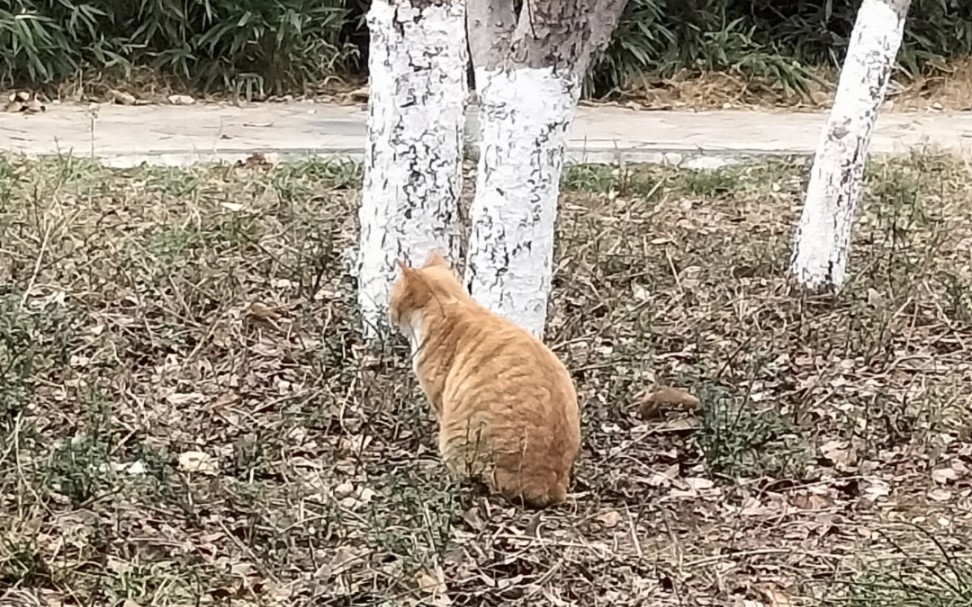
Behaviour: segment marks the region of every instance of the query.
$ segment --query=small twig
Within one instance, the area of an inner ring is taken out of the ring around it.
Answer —
[[[46,223],[40,249],[36,259],[31,277],[23,293],[20,304],[20,309],[25,311],[27,300],[37,281],[49,242],[50,236],[52,229],[49,223]]]
[[[223,521],[219,520],[218,522],[221,528],[230,540],[242,551],[247,554],[254,564],[260,571],[264,575],[276,584],[280,581],[260,560],[250,547],[245,544],[228,529]]]
[[[635,547],[636,553],[639,559],[643,559],[644,556],[637,533],[633,518],[627,504],[625,504],[625,510],[627,517],[630,534],[632,543]]]
[[[684,563],[684,568],[692,568],[706,565],[718,562],[729,558],[733,558],[765,555],[782,554],[786,555],[790,554],[794,551],[790,549],[773,549],[759,549],[747,551],[741,551],[707,557]]]

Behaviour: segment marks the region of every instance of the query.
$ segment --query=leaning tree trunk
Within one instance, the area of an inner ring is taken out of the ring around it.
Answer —
[[[855,23],[830,116],[818,144],[804,206],[796,233],[790,271],[798,283],[809,289],[840,289],[845,279],[853,227],[871,135],[901,42],[910,0],[863,0]]]
[[[557,200],[568,132],[578,99],[583,78],[594,53],[607,43],[626,1],[622,0],[535,0],[525,2],[518,19],[511,0],[479,0],[469,5],[468,24],[479,104],[480,150],[475,197],[470,210],[471,232],[464,280],[473,297],[482,304],[542,337],[546,318],[551,279]]]
[[[370,32],[368,130],[364,168],[364,186],[359,214],[360,240],[357,255],[358,298],[366,337],[375,338],[386,332],[389,288],[395,277],[395,259],[420,262],[430,249],[437,248],[455,260],[459,250],[458,198],[461,192],[463,139],[468,54],[465,30],[465,0],[373,0],[367,18]]]

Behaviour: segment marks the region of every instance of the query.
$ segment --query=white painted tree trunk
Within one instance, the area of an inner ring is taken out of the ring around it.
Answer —
[[[831,288],[839,291],[845,280],[852,233],[871,136],[901,42],[910,0],[863,0],[855,23],[829,119],[822,133],[815,157],[802,213],[796,233],[790,271],[798,283],[809,289]]]
[[[606,45],[627,0],[534,0],[522,3],[518,13],[512,0],[477,0],[469,4],[469,38],[475,70],[476,93],[479,100],[480,146],[476,195],[470,210],[471,232],[464,280],[472,296],[482,304],[543,338],[551,282],[558,196],[568,134],[586,71],[594,54]]]
[[[580,88],[578,78],[556,74],[552,68],[519,67],[511,69],[476,70],[481,136],[475,199],[470,210],[472,229],[468,248],[465,281],[473,297],[489,309],[514,321],[542,338],[551,279],[557,203],[568,129],[574,113]]]
[[[454,261],[458,257],[460,232],[458,202],[462,187],[463,135],[468,54],[466,39],[464,0],[450,0],[439,5],[423,0],[373,0],[367,19],[370,33],[368,127],[362,200],[359,212],[360,238],[357,259],[358,298],[366,338],[382,337],[388,329],[387,310],[389,290],[395,276],[395,258],[420,264],[429,250],[438,248]]]

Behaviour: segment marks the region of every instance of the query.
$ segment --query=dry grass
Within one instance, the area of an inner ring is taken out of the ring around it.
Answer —
[[[968,543],[972,536],[972,389],[972,172],[955,159],[925,155],[872,167],[847,293],[833,300],[791,294],[782,276],[806,168],[785,162],[701,174],[654,168],[573,167],[565,177],[549,338],[569,364],[582,395],[585,442],[571,500],[561,507],[534,514],[446,481],[435,451],[432,417],[410,373],[402,342],[375,348],[362,344],[341,252],[355,240],[356,167],[313,163],[284,167],[108,170],[71,158],[0,162],[0,592],[3,605],[487,605],[972,605]],[[655,383],[680,385],[701,397],[700,411],[670,411],[646,422],[635,415],[641,393]]]
[[[669,79],[646,75],[642,82],[600,100],[584,100],[589,105],[618,104],[639,108],[662,109],[689,109],[754,108],[783,111],[806,110],[823,110],[831,106],[838,73],[834,68],[815,68],[809,71],[817,81],[808,83],[809,96],[785,88],[779,84],[737,72],[683,73]],[[927,76],[911,76],[900,72],[892,81],[883,111],[969,111],[972,104],[972,58],[954,60]],[[146,68],[135,70],[127,80],[95,73],[86,73],[53,89],[36,91],[65,103],[113,102],[116,91],[131,94],[141,103],[168,103],[167,98],[173,94],[184,94],[187,90],[176,78],[166,77]],[[367,79],[334,76],[320,83],[316,90],[290,95],[255,98],[250,101],[284,102],[311,98],[318,101],[354,105],[367,101]],[[197,100],[208,103],[246,102],[238,94],[223,92],[203,94],[196,91]],[[0,96],[5,97],[15,91],[0,91]]]
[[[802,110],[821,110],[831,107],[838,71],[829,67],[810,70],[817,82],[809,82],[809,96],[785,88],[778,84],[736,73],[719,72],[699,74],[684,74],[665,80],[649,77],[640,85],[613,96],[614,101],[641,108],[662,109],[711,109],[747,107],[785,111]],[[933,75],[913,77],[899,73],[891,82],[883,111],[937,111],[942,110],[965,111],[972,109],[972,59],[960,59],[953,61]]]

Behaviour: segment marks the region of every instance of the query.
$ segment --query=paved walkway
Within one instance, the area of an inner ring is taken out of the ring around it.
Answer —
[[[234,161],[254,152],[275,152],[284,160],[312,154],[332,154],[361,158],[365,135],[365,107],[310,103],[283,104],[163,106],[138,106],[100,105],[93,111],[85,106],[49,105],[45,113],[31,114],[0,113],[0,149],[34,155],[66,153],[96,157],[117,167],[145,163],[181,165],[202,161]],[[621,108],[581,106],[573,126],[568,151],[570,161],[611,162],[671,162],[714,167],[734,159],[763,155],[813,154],[826,115],[822,113],[788,113],[739,110],[711,111],[638,111]],[[972,155],[972,112],[886,112],[880,116],[871,151],[892,154],[928,144]],[[477,131],[476,111],[472,108],[467,125],[467,138]]]

